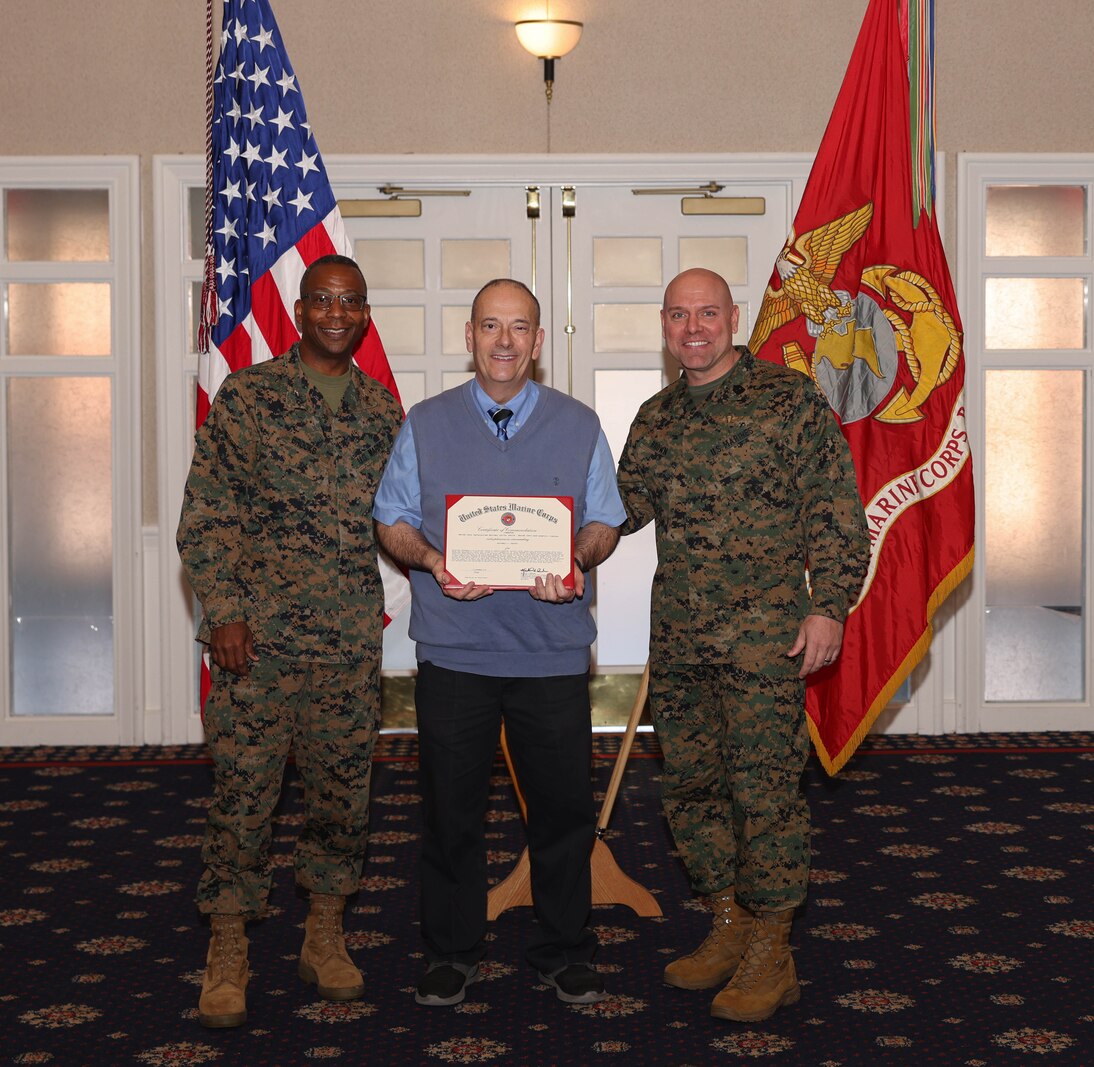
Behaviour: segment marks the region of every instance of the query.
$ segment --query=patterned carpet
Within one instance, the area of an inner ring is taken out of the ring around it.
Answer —
[[[511,909],[494,922],[484,980],[457,1009],[418,1008],[411,994],[422,967],[416,928],[417,797],[414,737],[384,737],[375,769],[371,843],[364,884],[348,919],[351,947],[370,987],[363,1001],[338,1005],[318,1001],[295,974],[304,909],[292,890],[291,847],[301,819],[299,782],[291,770],[275,830],[277,865],[271,918],[250,928],[252,970],[248,1026],[235,1031],[205,1032],[195,1018],[206,939],[191,905],[211,773],[200,749],[0,749],[0,1064],[210,1064],[252,1067],[323,1064],[703,1065],[765,1060],[804,1067],[1094,1065],[1094,734],[994,735],[952,738],[872,738],[835,781],[812,763],[806,780],[815,823],[811,896],[793,931],[803,999],[764,1024],[738,1025],[709,1018],[709,993],[668,989],[659,981],[664,962],[701,941],[710,921],[692,899],[659,811],[657,741],[644,733],[632,753],[606,841],[621,868],[655,893],[665,916],[641,919],[622,906],[596,908],[593,921],[603,942],[597,962],[613,995],[600,1005],[568,1007],[558,1002],[522,961],[531,910]],[[522,847],[520,819],[503,765],[498,763],[490,821],[491,867],[499,880],[510,871]],[[596,785],[606,789],[618,737],[597,735]]]

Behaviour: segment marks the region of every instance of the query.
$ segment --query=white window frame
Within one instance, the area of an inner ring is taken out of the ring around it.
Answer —
[[[966,362],[966,412],[972,450],[976,498],[976,555],[960,650],[966,668],[963,674],[963,711],[957,727],[960,732],[1003,731],[1084,730],[1094,729],[1094,628],[1091,621],[1094,569],[1090,562],[1092,515],[1089,481],[1094,471],[1094,445],[1088,424],[1094,415],[1094,319],[1090,302],[1094,292],[1094,154],[1034,154],[1024,155],[961,153],[958,159],[958,301],[963,320]],[[1084,658],[1084,700],[1073,702],[988,702],[984,700],[984,616],[986,608],[984,525],[985,384],[987,371],[997,369],[1079,369],[1085,372],[1084,401],[1087,423],[1084,434],[1084,474],[1083,515],[1085,570],[1083,578]],[[985,350],[985,278],[1007,276],[1085,276],[1087,288],[1084,348],[1064,351]],[[984,254],[987,187],[1007,183],[1084,185],[1087,191],[1086,254],[1075,257],[988,257]]]
[[[158,649],[149,648],[146,655],[158,654],[159,691],[157,703],[163,743],[192,743],[202,740],[195,672],[194,625],[189,605],[190,590],[177,555],[175,537],[184,486],[192,454],[194,426],[186,416],[193,408],[199,362],[190,342],[187,292],[192,283],[202,279],[203,262],[189,257],[188,191],[205,183],[205,162],[199,157],[155,157],[153,161],[153,245],[155,249],[155,338],[157,377],[157,452],[159,537],[158,612],[161,623],[158,633]]]
[[[111,381],[112,453],[114,711],[109,715],[12,715],[10,681],[5,681],[0,698],[0,745],[139,744],[145,740],[143,718],[138,712],[143,690],[140,542],[141,476],[140,162],[136,156],[114,156],[91,159],[83,157],[0,157],[0,189],[94,189],[108,192],[111,260],[103,262],[3,262],[3,283],[87,281],[111,283],[111,355],[100,357],[25,357],[0,353],[0,402],[6,405],[6,383],[9,378],[84,376],[106,377]],[[7,522],[0,522],[0,603],[10,604],[9,558],[10,546]],[[11,626],[7,610],[0,612],[0,678],[11,679]],[[7,507],[7,438],[0,438],[0,500]]]

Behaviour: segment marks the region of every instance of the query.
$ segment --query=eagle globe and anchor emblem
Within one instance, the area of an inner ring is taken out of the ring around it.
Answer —
[[[962,340],[952,317],[935,288],[919,273],[886,265],[872,266],[862,271],[858,296],[829,287],[844,255],[863,235],[871,222],[874,206],[870,203],[796,238],[793,229],[775,263],[781,284],[778,290],[769,285],[748,347],[757,353],[773,332],[803,314],[815,347],[810,356],[797,340],[784,343],[781,350],[786,365],[809,376],[821,389],[844,425],[870,416],[883,423],[909,423],[923,420],[921,408],[934,389],[948,380],[958,366]],[[915,385],[911,392],[899,382],[901,355]]]

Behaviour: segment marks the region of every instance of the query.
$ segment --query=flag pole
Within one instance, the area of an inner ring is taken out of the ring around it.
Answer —
[[[598,820],[591,861],[592,903],[596,905],[623,904],[642,917],[660,917],[662,912],[656,900],[647,889],[624,873],[603,840],[633,742],[639,720],[646,703],[649,677],[648,661],[640,681]],[[488,892],[487,917],[491,922],[510,907],[532,906],[529,854],[525,847],[510,875]],[[513,782],[522,816],[527,821],[527,810],[509,752],[503,726],[501,737],[502,751]]]

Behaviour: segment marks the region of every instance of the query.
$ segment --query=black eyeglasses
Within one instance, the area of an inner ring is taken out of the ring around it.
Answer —
[[[336,295],[342,307],[349,311],[360,312],[365,308],[367,302],[364,296],[354,293],[344,293]],[[327,310],[334,304],[335,294],[321,291],[303,294],[303,299],[307,299],[312,306],[320,310]]]

